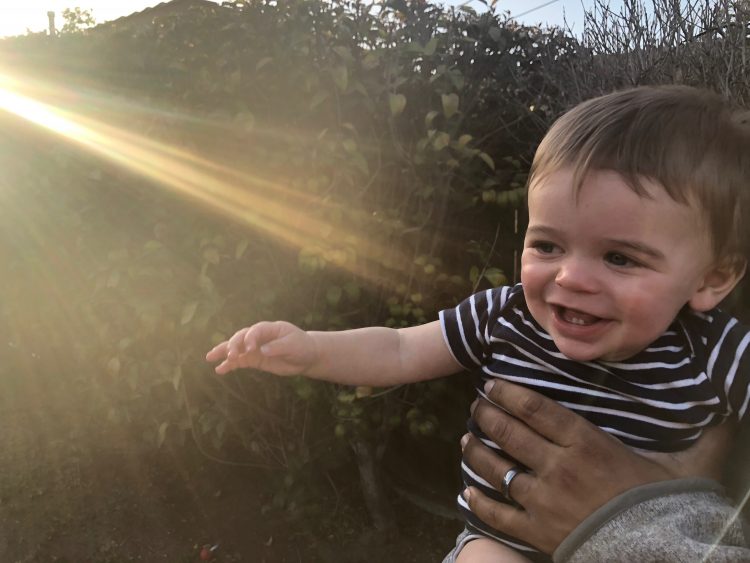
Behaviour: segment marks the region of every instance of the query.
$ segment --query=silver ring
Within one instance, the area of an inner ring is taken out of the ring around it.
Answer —
[[[513,501],[510,495],[510,486],[512,481],[518,474],[524,472],[521,468],[517,466],[513,466],[506,472],[504,476],[502,481],[501,492],[504,497],[509,501]]]

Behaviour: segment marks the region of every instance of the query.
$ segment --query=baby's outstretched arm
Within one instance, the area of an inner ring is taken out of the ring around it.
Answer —
[[[220,375],[236,369],[250,367],[281,375],[301,375],[348,385],[387,386],[430,379],[454,373],[463,369],[450,354],[438,322],[396,330],[383,327],[376,327],[334,332],[306,332],[290,323],[279,321],[259,323],[239,331],[228,340],[219,344],[206,355],[207,362],[219,362],[215,370]]]

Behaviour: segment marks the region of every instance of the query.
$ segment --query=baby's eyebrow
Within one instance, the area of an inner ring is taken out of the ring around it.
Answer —
[[[635,252],[649,256],[657,260],[663,260],[665,257],[662,252],[641,242],[621,239],[607,239],[606,242],[612,245],[629,249]]]
[[[542,225],[530,225],[527,229],[527,234],[538,234],[552,236],[559,236],[559,232],[554,228]]]

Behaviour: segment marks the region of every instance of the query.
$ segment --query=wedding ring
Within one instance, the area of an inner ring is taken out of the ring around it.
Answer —
[[[514,502],[510,495],[510,486],[512,481],[518,474],[524,472],[521,468],[517,466],[513,466],[506,472],[504,476],[502,481],[501,492],[504,497],[509,501]]]

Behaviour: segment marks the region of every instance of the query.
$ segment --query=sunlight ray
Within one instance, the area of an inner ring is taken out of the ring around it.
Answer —
[[[335,250],[335,246],[327,241],[348,242],[363,261],[373,263],[381,267],[371,268],[362,263],[343,263],[336,264],[374,283],[384,283],[375,272],[389,265],[393,270],[389,275],[399,276],[399,269],[392,266],[405,263],[405,257],[395,248],[388,248],[307,214],[311,201],[307,195],[305,205],[298,202],[285,202],[292,194],[299,199],[298,193],[277,182],[229,169],[183,149],[48,104],[20,93],[21,84],[11,77],[0,73],[0,109],[15,115],[64,137],[118,165],[144,176],[178,193],[299,249],[315,245],[327,250]]]

